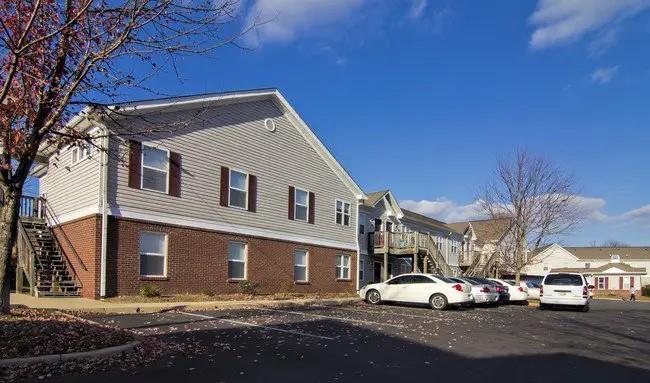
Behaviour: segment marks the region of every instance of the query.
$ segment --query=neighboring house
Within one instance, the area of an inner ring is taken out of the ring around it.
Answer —
[[[389,190],[367,193],[367,198],[359,209],[360,285],[382,281],[393,276],[414,271],[431,272],[449,275],[458,275],[460,271],[458,264],[458,255],[463,236],[449,227],[445,223],[401,208]]]
[[[509,218],[499,218],[450,223],[447,225],[454,230],[463,234],[463,238],[460,255],[459,265],[466,275],[484,276],[493,275],[497,271],[499,258],[499,251],[501,243],[507,239],[513,221]]]
[[[549,272],[577,272],[585,274],[590,282],[599,290],[611,292],[627,292],[632,287],[638,288],[650,284],[650,247],[619,247],[615,248],[601,247],[564,247],[558,244],[553,244],[539,249],[535,253],[528,254],[533,263],[525,268],[525,273],[529,276],[543,276]]]
[[[92,297],[136,294],[144,286],[155,285],[164,293],[236,293],[240,281],[257,282],[259,292],[353,292],[358,288],[357,273],[358,258],[357,217],[359,202],[367,197],[277,90],[267,89],[152,100],[120,104],[107,116],[100,117],[87,110],[70,122],[79,129],[90,130],[100,136],[115,134],[122,138],[97,138],[96,146],[105,147],[108,140],[108,155],[88,145],[48,152],[49,161],[33,171],[40,180],[40,192],[46,201],[48,214],[40,214],[41,208],[34,208],[25,220],[46,216],[66,257],[67,273],[72,272],[83,296]]]

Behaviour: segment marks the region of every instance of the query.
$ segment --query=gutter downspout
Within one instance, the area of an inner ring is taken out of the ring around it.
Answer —
[[[360,265],[361,250],[359,240],[359,222],[360,212],[359,214],[360,208],[361,200],[357,198],[356,215],[355,237],[356,241],[357,253],[356,277],[355,275],[356,285],[356,291],[359,292],[360,288],[360,283],[359,279],[360,271],[359,269]],[[365,270],[364,273],[365,276]]]
[[[108,129],[104,126],[100,126],[101,130],[103,131],[102,144],[103,151],[101,155],[100,184],[101,210],[101,239],[100,262],[100,297],[103,298],[106,296],[106,280],[107,258],[107,254],[108,208],[107,204],[108,184],[107,180],[108,176],[108,142],[109,144]]]

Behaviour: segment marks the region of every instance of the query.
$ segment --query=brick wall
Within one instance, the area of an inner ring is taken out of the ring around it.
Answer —
[[[284,292],[353,292],[356,288],[356,252],[255,237],[242,236],[225,233],[158,224],[142,221],[110,217],[108,236],[109,240],[108,253],[107,292],[108,296],[137,294],[140,287],[147,285],[155,285],[165,294],[210,292],[215,294],[237,292],[237,283],[227,281],[227,248],[229,239],[248,243],[247,275],[249,281],[259,283],[258,291],[263,293]],[[138,240],[140,231],[165,232],[168,236],[167,278],[142,278],[139,274],[139,265]],[[309,284],[295,284],[293,277],[293,261],[295,249],[306,249],[309,253]],[[350,254],[350,280],[340,281],[335,278],[335,258],[337,254]]]
[[[90,298],[97,298],[99,295],[99,263],[100,255],[101,221],[100,216],[91,216],[68,222],[54,228],[53,231],[61,247],[64,254],[72,266],[82,284],[82,296]]]

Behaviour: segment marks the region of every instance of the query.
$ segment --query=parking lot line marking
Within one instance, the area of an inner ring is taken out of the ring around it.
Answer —
[[[218,318],[206,315],[184,312],[178,312],[178,313],[199,318],[217,321],[220,321],[232,324],[240,325],[258,328],[297,335],[302,336],[315,338],[329,340],[333,340],[336,338],[324,336],[306,333],[301,331],[283,329],[275,327],[266,326],[253,323],[229,319]]]
[[[399,313],[390,311],[384,311],[372,309],[367,310],[350,308],[335,307],[316,305],[312,306],[326,308],[331,308],[339,310],[343,310],[347,311],[365,313],[376,314],[380,314],[395,315],[414,318],[418,318],[435,320],[440,319],[435,317],[429,316],[410,314]]]
[[[296,311],[283,310],[267,308],[258,308],[259,310],[263,310],[284,313],[324,318],[350,322],[357,323],[369,324],[383,326],[387,326],[399,328],[406,328],[406,326],[388,323],[384,323],[350,318],[344,318],[332,316],[311,313],[307,313]]]

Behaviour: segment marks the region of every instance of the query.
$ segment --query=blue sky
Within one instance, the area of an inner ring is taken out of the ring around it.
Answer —
[[[633,245],[650,245],[650,0],[530,0],[526,1],[420,0],[249,0],[242,3],[238,14],[244,24],[256,16],[270,21],[242,39],[251,51],[227,48],[217,52],[217,59],[188,58],[178,62],[181,82],[170,72],[157,77],[148,85],[172,95],[250,88],[278,87],[359,184],[367,191],[390,188],[405,206],[442,220],[455,221],[476,215],[474,202],[479,187],[487,180],[498,159],[521,147],[549,158],[574,176],[580,192],[579,202],[589,216],[585,224],[562,241],[576,246],[615,238]]]

